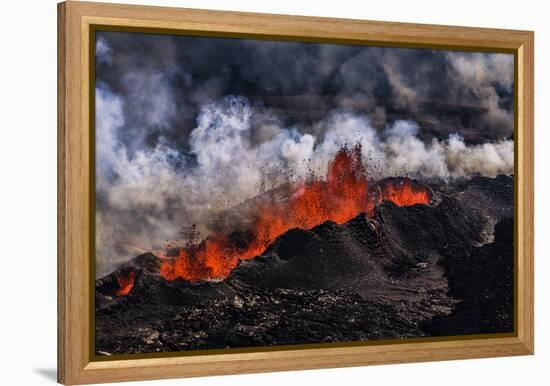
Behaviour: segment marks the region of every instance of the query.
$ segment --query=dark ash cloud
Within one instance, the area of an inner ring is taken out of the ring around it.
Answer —
[[[420,123],[424,137],[446,138],[449,133],[459,133],[467,142],[476,143],[508,137],[513,133],[513,55],[495,54],[289,42],[281,42],[110,32],[97,32],[98,48],[97,78],[126,100],[124,107],[131,138],[145,136],[151,144],[163,136],[178,141],[184,150],[187,138],[180,135],[192,131],[201,105],[228,95],[246,96],[257,107],[260,127],[266,115],[275,115],[283,126],[308,126],[336,108],[368,115],[378,129],[396,120],[411,119]]]

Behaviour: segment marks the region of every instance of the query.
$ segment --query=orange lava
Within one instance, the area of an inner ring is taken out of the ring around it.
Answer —
[[[408,178],[385,180],[370,187],[367,178],[365,168],[361,160],[361,149],[358,145],[352,149],[344,146],[330,163],[326,179],[311,178],[304,182],[291,187],[289,198],[283,201],[277,201],[273,199],[266,199],[257,204],[256,215],[245,246],[236,246],[229,236],[222,234],[210,236],[199,244],[180,249],[175,260],[167,260],[161,265],[160,273],[166,280],[175,280],[180,278],[193,282],[209,279],[222,279],[228,276],[240,259],[250,259],[261,254],[280,235],[293,228],[309,229],[328,220],[341,224],[348,221],[362,212],[366,212],[368,216],[373,216],[375,206],[385,200],[391,201],[400,206],[430,203],[430,193],[427,187],[414,183]]]
[[[135,273],[134,271],[130,271],[127,276],[120,274],[116,276],[117,281],[119,286],[119,288],[116,292],[117,297],[118,296],[127,296],[131,291],[133,287],[135,278]]]
[[[431,197],[428,189],[421,185],[415,184],[408,178],[402,178],[396,181],[392,180],[386,180],[379,183],[377,187],[378,191],[377,203],[384,201],[390,201],[399,206],[409,206],[417,204],[425,204],[429,203]]]

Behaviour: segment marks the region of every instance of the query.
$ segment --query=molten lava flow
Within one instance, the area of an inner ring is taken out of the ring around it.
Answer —
[[[409,206],[417,204],[427,204],[430,200],[430,191],[420,184],[414,184],[409,178],[403,178],[398,180],[384,180],[378,184],[378,193],[377,202],[390,201],[399,206]]]
[[[116,292],[117,297],[118,296],[124,296],[128,295],[131,291],[133,287],[135,278],[135,273],[134,271],[130,271],[127,276],[120,274],[119,273],[116,277],[117,283],[118,281],[119,288]]]
[[[213,235],[199,243],[179,250],[178,255],[174,261],[165,261],[160,268],[161,275],[168,280],[180,278],[193,282],[208,279],[224,279],[241,259],[250,259],[261,254],[280,235],[293,228],[309,229],[328,220],[341,224],[346,222],[362,212],[366,212],[369,216],[373,216],[375,206],[385,200],[391,201],[400,206],[430,203],[430,192],[425,186],[414,183],[408,178],[385,180],[370,187],[361,158],[361,146],[350,149],[344,146],[329,164],[326,180],[313,178],[291,187],[288,199],[284,201],[277,201],[273,199],[264,199],[257,204],[256,215],[244,246],[236,244],[229,235]]]

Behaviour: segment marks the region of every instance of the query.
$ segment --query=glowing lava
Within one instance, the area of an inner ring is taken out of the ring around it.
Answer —
[[[135,273],[134,271],[130,271],[127,276],[120,274],[117,275],[116,278],[119,288],[116,292],[117,297],[118,296],[124,296],[128,295],[131,291],[133,287],[135,278]]]
[[[175,259],[163,262],[159,273],[168,280],[184,279],[193,282],[209,279],[224,279],[241,259],[250,259],[261,254],[277,237],[293,228],[309,229],[328,220],[341,224],[346,222],[363,212],[373,217],[375,206],[385,200],[400,206],[430,203],[430,194],[429,189],[406,178],[382,181],[369,186],[364,165],[361,160],[361,147],[357,146],[352,149],[345,147],[340,150],[329,165],[326,179],[311,178],[304,182],[291,187],[288,199],[283,201],[271,199],[260,200],[255,211],[256,215],[250,230],[244,233],[246,242],[236,243],[230,235],[222,234],[210,236],[198,244],[180,249]]]
[[[390,201],[399,206],[409,206],[417,204],[427,204],[430,200],[430,193],[428,189],[421,185],[413,183],[409,178],[402,178],[398,180],[386,180],[382,181],[377,184],[378,195],[372,193],[372,197],[376,197],[377,204],[383,201]]]

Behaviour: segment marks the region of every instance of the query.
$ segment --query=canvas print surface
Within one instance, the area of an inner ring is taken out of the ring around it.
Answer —
[[[373,341],[504,333],[514,331],[514,58],[511,54],[207,37],[97,30],[95,34],[95,270],[95,352],[98,356],[182,352],[198,350]]]

